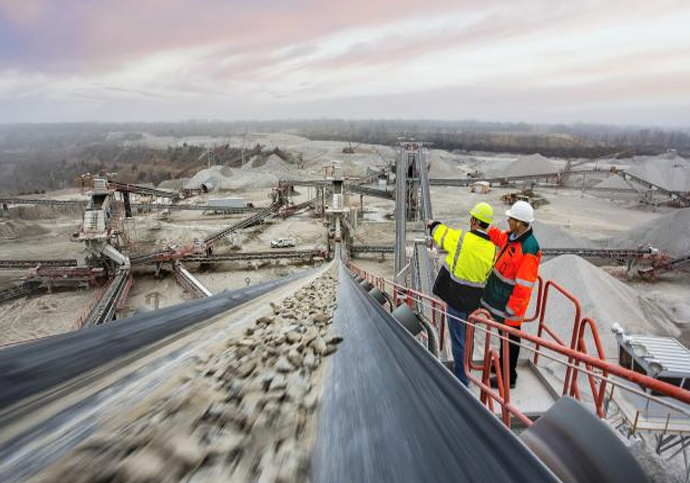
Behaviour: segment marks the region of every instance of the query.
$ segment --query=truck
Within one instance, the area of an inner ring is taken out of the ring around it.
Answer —
[[[522,191],[518,192],[509,193],[502,196],[501,199],[505,204],[510,205],[514,203],[519,200],[528,202],[535,209],[549,202],[541,196],[534,193],[532,189],[523,189]]]
[[[293,238],[279,238],[271,241],[271,248],[283,248],[294,247],[296,244],[296,240]]]

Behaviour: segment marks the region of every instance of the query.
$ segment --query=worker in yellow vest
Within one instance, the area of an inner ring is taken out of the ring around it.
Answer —
[[[478,308],[483,294],[486,281],[492,269],[496,248],[486,231],[493,220],[493,209],[487,202],[480,202],[470,212],[470,230],[453,229],[438,221],[427,222],[434,244],[447,253],[434,285],[433,292],[447,304],[449,319],[448,324],[454,361],[454,373],[459,380],[467,386],[468,382],[464,369],[464,355],[466,332],[466,321],[469,315]]]

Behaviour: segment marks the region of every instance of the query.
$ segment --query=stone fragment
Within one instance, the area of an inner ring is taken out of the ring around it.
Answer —
[[[287,373],[291,372],[295,370],[295,366],[284,356],[280,356],[278,360],[275,365],[275,369],[279,372],[283,373]]]
[[[237,372],[237,377],[242,378],[246,378],[255,370],[257,366],[257,362],[254,360],[249,360],[240,366]]]
[[[286,339],[288,343],[293,344],[300,341],[302,337],[300,334],[293,330],[286,333]]]
[[[287,355],[287,359],[293,366],[298,367],[302,364],[303,360],[303,359],[300,353],[295,349],[291,349],[288,353]]]
[[[326,352],[327,348],[327,346],[323,338],[319,336],[312,341],[311,346],[317,354],[322,355]]]
[[[273,316],[263,316],[259,318],[258,318],[256,322],[257,325],[269,325],[274,323],[277,317]]]
[[[194,437],[185,434],[165,432],[155,438],[152,444],[156,446],[162,454],[166,456],[175,463],[180,465],[186,470],[197,466],[205,457],[205,452]]]
[[[162,479],[161,477],[169,472],[169,468],[167,468],[167,462],[158,452],[148,449],[142,449],[133,453],[122,460],[117,469],[118,477],[118,481],[125,481],[131,483],[153,483],[158,482]]]
[[[212,440],[209,446],[209,454],[216,456],[221,456],[231,458],[244,447],[246,438],[245,435],[231,428],[226,427],[221,434]]]
[[[325,313],[319,313],[314,316],[314,322],[317,324],[322,325],[326,323],[329,318]]]
[[[343,337],[339,335],[334,335],[327,339],[327,344],[330,344],[335,345],[339,344],[343,341]]]
[[[305,356],[304,359],[304,366],[311,370],[315,370],[319,365],[319,363],[318,359],[310,349]]]
[[[311,411],[312,410],[317,406],[319,398],[317,394],[314,392],[312,392],[306,396],[302,401],[302,406],[306,409]]]
[[[273,371],[266,371],[261,377],[261,386],[264,391],[267,391],[270,387],[273,380],[276,376],[276,373]]]
[[[237,344],[239,345],[239,346],[251,348],[255,346],[258,342],[254,339],[249,337],[239,340]]]
[[[287,386],[287,380],[284,375],[280,374],[277,374],[273,379],[270,385],[269,390],[273,391],[277,391],[285,389]]]

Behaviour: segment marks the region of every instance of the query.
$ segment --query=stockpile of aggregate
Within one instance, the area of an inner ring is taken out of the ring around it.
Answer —
[[[554,174],[559,172],[559,169],[547,158],[538,154],[523,156],[510,164],[505,168],[493,171],[490,175],[497,176],[503,176],[507,177],[516,176],[523,176],[545,174]]]
[[[223,166],[215,166],[201,171],[184,184],[185,188],[196,189],[200,188],[202,184],[207,185],[211,184],[214,190],[242,190],[248,187],[257,188],[264,188],[276,186],[281,178],[286,176],[287,171],[281,166],[278,170],[275,163],[270,163],[259,168],[235,169]]]
[[[158,188],[176,191],[181,190],[191,178],[176,178],[178,179],[165,180],[161,182],[158,186]]]
[[[669,190],[676,191],[690,191],[690,162],[676,155],[669,156],[660,156],[647,159],[641,164],[630,167],[627,171],[631,174]]]
[[[681,256],[690,253],[690,208],[676,209],[659,219],[640,224],[612,238],[609,243],[611,246],[622,247],[643,247],[649,245],[660,250],[667,252],[673,256]]]
[[[535,235],[539,243],[541,248],[591,248],[594,246],[592,242],[572,234],[560,227],[544,223],[536,220],[532,225]]]
[[[254,157],[251,162],[244,165],[242,170],[248,170],[252,169],[256,170],[260,170],[268,172],[290,172],[292,169],[291,165],[275,154],[271,154],[269,157],[265,158]]]
[[[593,248],[594,244],[590,241],[577,236],[570,233],[565,229],[558,226],[548,224],[537,220],[532,223],[532,227],[535,235],[541,248]],[[501,221],[496,225],[503,230],[508,230],[507,222]]]
[[[624,169],[625,171],[644,180],[669,190],[676,191],[686,192],[690,191],[690,162],[687,160],[674,154],[654,157],[637,157],[629,161],[630,166]],[[595,186],[601,188],[631,188],[620,176],[612,175],[610,177]]]
[[[28,223],[22,220],[0,220],[0,239],[5,239],[9,240],[26,238],[48,234],[49,230],[42,226],[34,223]]]
[[[539,273],[544,281],[553,280],[578,299],[582,309],[582,316],[591,317],[596,323],[607,360],[617,358],[617,342],[610,328],[617,322],[630,334],[665,335],[674,335],[676,330],[672,323],[663,317],[652,302],[621,281],[585,260],[575,255],[563,255],[540,264]],[[573,329],[575,311],[571,302],[557,292],[549,292],[545,321],[566,343],[570,345]],[[538,321],[523,326],[528,332],[536,334]],[[528,313],[532,314],[536,305],[536,290]],[[593,346],[589,345],[589,351],[593,352]]]
[[[170,386],[123,417],[111,428],[104,428],[33,480],[37,482],[68,481],[75,483],[101,481],[154,482],[207,482],[228,481],[283,482],[287,483],[308,481],[311,452],[315,435],[317,411],[321,395],[324,360],[337,349],[342,337],[331,334],[333,312],[336,306],[337,275],[332,270],[278,305],[271,303],[273,314],[259,318],[239,336],[229,339],[216,350],[198,356],[195,365]]]

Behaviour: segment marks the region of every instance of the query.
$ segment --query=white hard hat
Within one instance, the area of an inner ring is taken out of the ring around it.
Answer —
[[[506,215],[511,218],[521,221],[528,224],[532,223],[534,220],[534,211],[532,206],[528,202],[520,200],[514,203],[510,209],[506,211]]]

